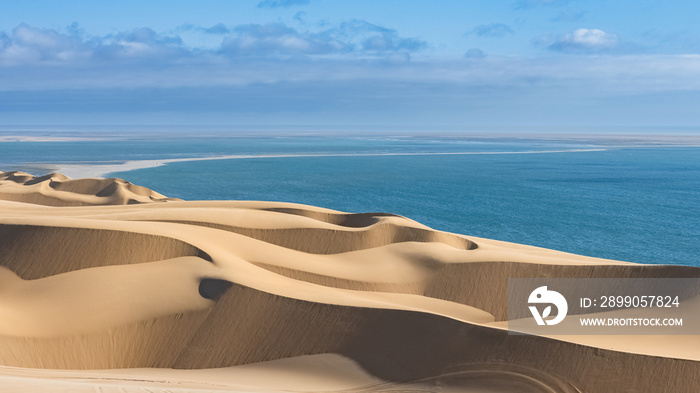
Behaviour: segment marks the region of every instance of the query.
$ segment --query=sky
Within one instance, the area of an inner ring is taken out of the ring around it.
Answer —
[[[450,127],[617,127],[700,127],[700,25],[696,22],[700,9],[698,0],[651,1],[547,0],[436,0],[430,1],[408,0],[204,0],[198,1],[4,0],[0,20],[0,125],[132,124],[223,125],[316,125]]]

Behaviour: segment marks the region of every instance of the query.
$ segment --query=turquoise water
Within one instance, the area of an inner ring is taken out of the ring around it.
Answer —
[[[389,212],[403,215],[440,230],[527,244],[593,256],[646,263],[700,265],[700,147],[633,147],[598,145],[594,141],[580,142],[529,139],[442,137],[295,137],[175,138],[111,141],[32,143],[0,143],[0,168],[19,169],[33,165],[29,163],[96,162],[231,155],[298,154],[384,154],[465,152],[490,154],[448,155],[390,155],[254,158],[170,163],[165,166],[110,174],[156,190],[168,196],[186,199],[229,199],[297,202],[351,212]],[[506,152],[547,151],[567,150],[561,153],[515,154],[494,154]],[[605,148],[601,151],[574,151],[591,148]]]

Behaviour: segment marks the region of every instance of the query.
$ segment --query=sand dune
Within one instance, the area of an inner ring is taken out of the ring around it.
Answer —
[[[695,336],[592,336],[548,337],[507,335],[507,282],[509,277],[700,277],[700,269],[680,266],[651,266],[591,258],[544,249],[435,231],[405,217],[381,213],[350,214],[298,204],[247,201],[233,202],[177,201],[119,179],[70,179],[58,174],[35,177],[21,172],[0,172],[0,385],[7,391],[92,391],[112,388],[124,391],[262,391],[621,392],[695,392],[700,384],[700,340]]]
[[[71,179],[61,174],[54,173],[38,177],[22,172],[0,172],[0,199],[52,206],[67,206],[104,205],[108,204],[117,205],[171,200],[162,195],[147,188],[135,185],[121,179],[105,179],[99,178]]]

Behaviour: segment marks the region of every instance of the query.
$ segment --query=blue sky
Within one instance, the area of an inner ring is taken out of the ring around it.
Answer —
[[[528,0],[488,1],[243,0],[239,1],[60,1],[5,0],[0,20],[0,124],[313,124],[379,126],[388,125],[479,127],[560,126],[700,126],[697,108],[700,98],[700,2],[693,0],[666,1]]]

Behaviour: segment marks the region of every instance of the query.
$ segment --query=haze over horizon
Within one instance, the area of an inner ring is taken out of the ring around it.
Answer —
[[[174,1],[99,3],[75,0],[58,3],[42,1],[8,1],[8,11],[0,15],[0,125],[99,124],[390,125],[490,127],[551,126],[596,126],[699,127],[696,105],[700,100],[700,28],[694,20],[700,4],[687,0],[673,2],[649,1],[584,2],[580,0],[450,1],[366,1],[292,0],[208,1],[193,3]]]

